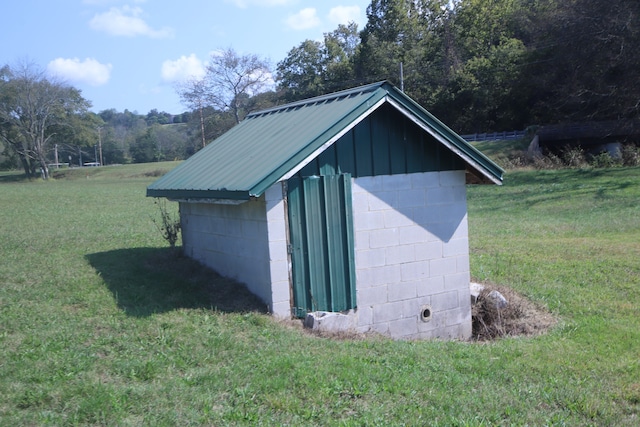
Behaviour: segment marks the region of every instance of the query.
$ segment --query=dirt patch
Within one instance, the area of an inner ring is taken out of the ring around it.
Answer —
[[[555,325],[557,321],[552,314],[515,291],[505,286],[484,283],[484,288],[479,294],[476,302],[472,307],[472,339],[478,341],[487,341],[509,336],[533,336],[543,334]],[[491,291],[497,291],[504,296],[507,301],[507,305],[500,309],[491,296]]]

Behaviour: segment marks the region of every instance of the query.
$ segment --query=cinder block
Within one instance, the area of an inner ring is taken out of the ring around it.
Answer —
[[[398,197],[398,208],[417,207],[424,207],[426,204],[426,193],[424,189],[418,188],[419,189],[414,189],[402,191],[399,192]]]
[[[418,327],[417,322],[418,322],[417,315],[413,317],[407,318],[389,322],[389,333],[392,338],[408,338],[417,335],[418,331]]]
[[[398,191],[388,191],[384,192],[377,192],[374,194],[368,194],[368,201],[369,211],[387,210],[394,209],[398,204]]]
[[[416,288],[419,297],[428,296],[440,293],[445,291],[444,282],[444,277],[440,276],[430,277],[418,281]]]
[[[401,278],[402,282],[409,282],[426,279],[426,278],[430,277],[429,265],[430,261],[417,261],[415,262],[406,263],[401,265]]]
[[[370,232],[369,238],[369,242],[370,248],[383,248],[395,246],[399,245],[399,233],[397,229],[383,229],[381,230],[374,230]]]
[[[402,302],[400,301],[398,302],[390,302],[385,304],[373,305],[373,317],[374,323],[388,322],[402,318]]]
[[[412,244],[421,243],[433,240],[433,236],[426,229],[420,225],[416,225],[415,220],[411,220],[414,221],[413,225],[398,228],[399,236],[399,244]]]
[[[361,191],[356,193],[354,189],[352,192],[352,209],[356,216],[361,213],[369,211],[368,200],[368,193]]]
[[[447,242],[443,242],[442,248],[444,257],[449,257],[463,255],[468,255],[468,238],[459,238],[457,239],[452,239]]]
[[[356,251],[355,255],[356,261],[356,267],[360,269],[364,269],[383,266],[386,264],[385,259],[385,248],[377,248],[379,249],[365,250],[360,250]]]
[[[415,261],[415,246],[410,244],[406,245],[401,244],[397,246],[380,249],[385,251],[385,265],[391,265],[400,264]]]
[[[364,190],[369,193],[373,193],[378,192],[383,190],[382,183],[382,176],[370,176],[368,177],[360,177],[355,179],[354,181],[358,186]]]
[[[406,190],[411,189],[412,184],[410,176],[406,174],[398,174],[396,175],[385,175],[381,176],[382,181],[383,191],[393,191]]]
[[[411,299],[415,299],[417,295],[416,286],[416,282],[405,282],[401,283],[393,284],[387,286],[388,301],[392,302]]]
[[[435,187],[439,186],[439,172],[427,172],[425,173],[421,173],[411,174],[412,188],[428,188]]]
[[[362,327],[366,326],[367,327],[371,326],[373,322],[373,310],[371,306],[367,306],[358,304],[357,312],[358,316],[358,327]]]
[[[288,304],[290,301],[290,292],[288,279],[287,281],[273,282],[271,284],[271,300],[274,304],[277,303],[285,302]]]
[[[457,272],[460,273],[469,273],[470,269],[469,256],[467,255],[464,255],[456,257]]]
[[[383,305],[387,303],[387,286],[380,286],[375,288],[357,289],[356,292],[356,301],[358,306],[362,305],[365,306]]]
[[[429,260],[438,259],[442,258],[443,254],[443,243],[439,240],[435,240],[427,242],[415,244],[415,257],[416,261]]]
[[[459,170],[457,171],[445,171],[439,172],[439,184],[444,187],[451,186],[460,186],[460,185],[464,186],[465,182],[465,170]]]
[[[457,262],[456,258],[442,258],[438,259],[433,259],[429,261],[429,271],[430,277],[443,276],[451,275],[452,274],[456,274],[457,270]]]
[[[464,291],[469,289],[470,278],[469,273],[454,273],[456,274],[444,275],[444,281],[445,289],[449,290],[453,290]]]
[[[367,211],[365,212],[361,212],[354,216],[354,227],[355,231],[368,231],[375,230],[384,229],[384,216],[383,211],[377,211],[371,212]]]
[[[284,302],[273,303],[270,307],[271,314],[277,317],[286,319],[291,317],[292,314],[289,302]]]
[[[393,228],[410,226],[414,225],[413,220],[402,212],[398,210],[386,210],[383,215],[384,219],[384,228]],[[410,211],[408,214],[410,215]]]
[[[459,307],[459,299],[457,291],[451,291],[438,294],[431,295],[431,304],[435,312],[436,311],[444,311],[453,309]]]

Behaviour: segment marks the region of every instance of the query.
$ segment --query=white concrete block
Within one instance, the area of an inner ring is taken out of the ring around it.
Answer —
[[[426,204],[426,193],[424,189],[418,188],[399,192],[398,197],[398,208],[417,207],[424,207]]]
[[[384,222],[384,228],[394,228],[401,227],[410,226],[414,225],[413,219],[397,210],[387,210],[383,212]]]
[[[358,314],[358,326],[370,326],[373,322],[373,310],[371,306],[367,306],[358,304],[357,312]]]
[[[394,209],[398,204],[398,192],[392,191],[394,192],[380,192],[373,194],[369,194],[368,201],[369,211],[373,211],[386,210]]]
[[[412,188],[428,188],[435,187],[439,186],[439,177],[438,172],[427,172],[425,173],[421,173],[411,174]]]
[[[455,273],[449,274],[444,276],[444,281],[445,289],[453,289],[462,290],[469,289],[470,278],[469,273]]]
[[[369,232],[367,231],[355,231],[355,236],[354,247],[356,251],[369,249]]]
[[[413,316],[415,317],[401,319],[394,321],[389,322],[389,334],[394,338],[409,338],[415,336],[418,332],[417,317]]]
[[[459,238],[457,239],[452,239],[447,242],[444,242],[442,246],[443,254],[444,257],[449,257],[463,255],[468,255],[468,239],[464,238]]]
[[[383,191],[395,191],[411,189],[412,184],[410,176],[406,174],[400,174],[396,175],[385,175],[381,176],[382,182]]]
[[[417,297],[427,297],[436,293],[442,292],[445,290],[444,285],[444,279],[441,275],[436,277],[432,277],[421,280],[416,284]]]
[[[416,282],[401,282],[403,283],[392,284],[387,286],[388,301],[391,302],[413,299],[417,298],[417,286]]]
[[[406,227],[402,227],[398,228],[399,236],[399,243],[404,244],[411,244],[420,243],[428,241],[433,240],[433,236],[423,227],[415,224]]]
[[[370,248],[383,248],[395,246],[399,245],[399,233],[397,229],[384,229],[380,230],[374,230],[370,232],[369,241]]]
[[[364,289],[356,289],[356,301],[358,306],[360,305],[367,306],[382,305],[386,304],[388,300],[387,295],[387,286],[379,286],[377,287],[372,287]]]
[[[415,244],[415,257],[416,261],[437,259],[442,258],[443,254],[443,243],[439,240],[434,240],[423,243],[419,243]]]
[[[356,263],[356,268],[364,269],[368,268],[384,266],[385,264],[385,248],[377,248],[379,249],[365,250],[359,250],[355,253]]]
[[[355,231],[369,231],[384,228],[384,211],[379,211],[371,212],[370,211],[358,213],[354,218],[354,227]]]
[[[383,323],[392,321],[397,320],[402,318],[402,300],[397,302],[391,302],[384,304],[377,305],[373,305],[373,317],[374,323]]]
[[[430,277],[443,276],[451,275],[452,274],[456,274],[457,270],[457,262],[456,258],[442,258],[438,259],[433,259],[429,261],[429,271]]]
[[[386,265],[392,265],[406,263],[415,261],[416,256],[415,253],[415,245],[406,245],[400,244],[400,245],[392,247],[378,249],[385,252],[384,260]]]
[[[465,184],[465,170],[460,170],[458,171],[445,171],[439,172],[439,182],[440,186],[446,187],[451,186],[459,186]]]
[[[450,291],[442,293],[438,294],[431,295],[431,304],[435,312],[436,311],[444,311],[453,309],[459,307],[459,299],[457,291]]]
[[[271,300],[273,304],[278,303],[285,302],[288,304],[290,301],[290,287],[288,281],[284,281],[280,282],[271,282]]]
[[[401,265],[386,265],[382,267],[376,267],[369,269],[372,273],[372,286],[378,286],[390,284],[395,283],[399,283],[401,280]]]
[[[360,187],[369,193],[378,192],[383,190],[382,181],[382,176],[370,176],[368,177],[360,177],[355,179],[355,183]]]
[[[401,265],[401,278],[402,282],[409,282],[422,280],[430,277],[430,261],[417,261],[415,262],[406,263]]]

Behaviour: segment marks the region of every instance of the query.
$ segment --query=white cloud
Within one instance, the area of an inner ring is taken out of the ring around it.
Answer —
[[[96,14],[89,23],[91,28],[98,31],[103,31],[111,35],[132,37],[140,35],[155,38],[164,38],[173,36],[173,30],[167,27],[157,30],[151,28],[141,17],[143,10],[139,7],[124,6],[121,8],[113,7],[107,12],[100,14]]]
[[[251,5],[252,6],[262,6],[267,7],[278,6],[282,6],[290,4],[293,4],[295,0],[225,0],[229,3],[231,3],[240,8],[246,8]]]
[[[350,22],[359,22],[361,15],[361,11],[359,6],[338,6],[331,9],[329,13],[329,18],[332,23],[336,24],[342,24],[346,25]]]
[[[301,10],[297,13],[289,16],[286,20],[286,25],[295,30],[303,30],[313,28],[319,26],[321,22],[317,15],[317,10],[314,8],[306,8]]]
[[[202,61],[197,58],[195,54],[192,54],[187,57],[183,55],[176,60],[167,60],[163,62],[161,69],[161,76],[164,82],[175,82],[184,81],[190,78],[202,78],[205,73],[205,67]]]
[[[71,59],[57,58],[49,62],[47,68],[49,72],[65,79],[75,82],[79,82],[86,83],[92,86],[98,86],[106,84],[110,78],[112,64],[103,64],[92,58],[86,58],[83,62],[76,58]]]

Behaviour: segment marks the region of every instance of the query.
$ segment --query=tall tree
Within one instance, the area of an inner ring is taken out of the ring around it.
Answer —
[[[47,180],[49,176],[48,160],[48,150],[51,142],[60,129],[70,125],[69,115],[85,113],[91,104],[82,97],[80,91],[64,83],[45,76],[44,72],[32,64],[22,64],[13,68],[5,66],[0,73],[0,136],[19,156],[26,174],[31,177],[35,175],[37,167],[41,168],[42,176]]]
[[[337,29],[329,33],[324,33],[324,42],[306,40],[289,51],[287,57],[277,64],[277,79],[279,87],[284,93],[286,101],[292,101],[319,95],[353,86],[355,76],[354,61],[359,41],[358,25],[352,22],[347,25],[339,25]]]
[[[231,48],[227,48],[212,54],[209,63],[206,68],[205,80],[211,105],[220,110],[224,111],[228,110],[232,112],[236,122],[239,123],[249,111],[247,111],[247,99],[267,90],[272,81],[272,75],[268,61],[259,57],[255,54],[241,55]]]

